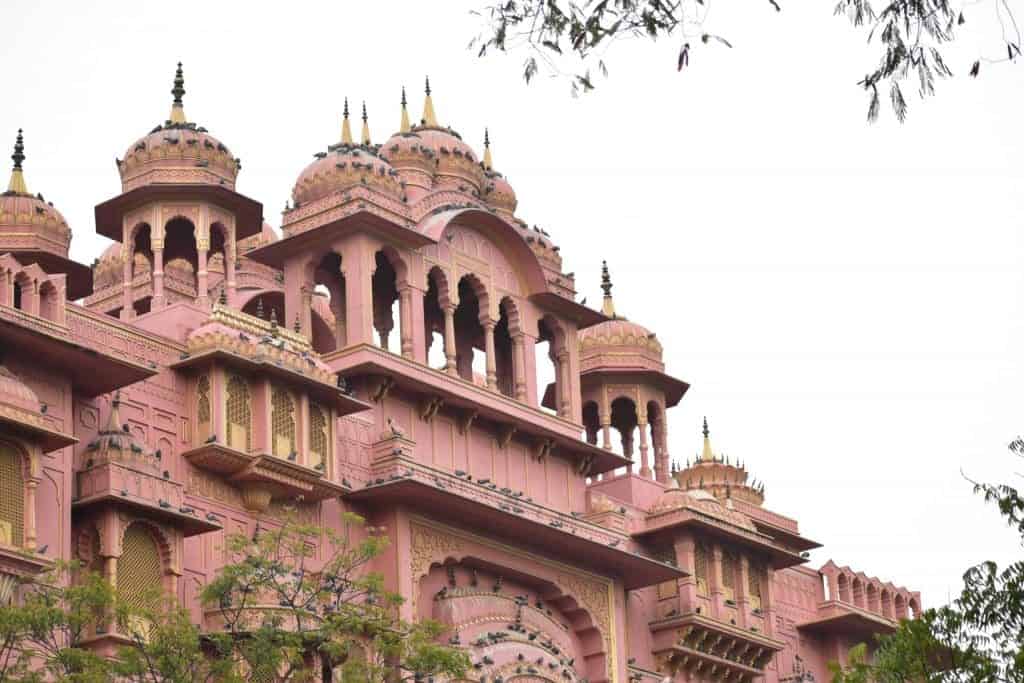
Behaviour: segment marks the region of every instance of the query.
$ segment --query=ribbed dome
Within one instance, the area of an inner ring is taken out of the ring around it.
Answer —
[[[456,131],[450,128],[422,126],[413,128],[412,132],[420,137],[421,145],[425,145],[436,154],[436,169],[435,184],[444,189],[453,189],[461,191],[480,193],[485,183],[484,171],[471,146],[464,142]]]
[[[184,80],[179,62],[172,92],[174,96],[170,118],[133,143],[117,163],[124,191],[151,184],[200,184],[223,185],[233,190],[240,164],[227,147],[204,128],[187,120],[183,111]]]
[[[67,222],[58,210],[40,194],[33,195],[29,193],[25,180],[22,165],[25,160],[23,134],[19,129],[11,158],[14,162],[7,191],[0,195],[0,253],[25,248],[26,233],[32,235],[33,241],[32,248],[67,258],[72,234]]]
[[[316,153],[317,158],[300,173],[293,189],[292,196],[297,205],[320,199],[328,195],[355,187],[364,186],[397,198],[402,195],[397,173],[385,159],[378,155],[376,147],[368,145],[357,145],[342,143],[328,148],[327,152]]]
[[[517,205],[517,199],[514,191],[512,187],[502,175],[496,172],[488,171],[486,174],[486,179],[484,189],[482,194],[485,201],[499,211],[504,211],[509,214],[513,214]]]
[[[638,324],[629,321],[624,318],[615,318],[581,330],[578,334],[578,338],[583,357],[598,355],[613,347],[619,350],[627,350],[646,360],[660,364],[662,359],[662,346],[653,332]]]

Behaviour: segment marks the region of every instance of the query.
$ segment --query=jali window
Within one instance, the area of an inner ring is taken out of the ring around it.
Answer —
[[[21,454],[12,446],[0,441],[0,544],[11,546],[21,547],[24,543],[24,484]]]
[[[210,378],[206,375],[202,375],[197,382],[197,429],[200,440],[204,440],[210,436],[211,430]]]
[[[694,562],[694,574],[697,584],[697,591],[699,595],[708,596],[708,565],[709,555],[707,547],[703,544],[697,543],[695,547]]]
[[[764,569],[758,564],[751,563],[748,576],[748,591],[751,607],[753,609],[762,609],[762,588],[764,581]]]
[[[724,552],[722,558],[722,586],[725,599],[734,601],[735,599],[737,564],[736,556],[729,552]]]
[[[122,543],[122,553],[117,562],[117,584],[119,593],[128,605],[137,609],[154,609],[159,606],[159,590],[162,578],[161,560],[158,547],[151,534],[144,526],[136,523],[129,526],[125,532]]]
[[[295,405],[290,392],[281,386],[274,386],[272,390],[272,445],[273,455],[279,457],[289,457],[296,451],[296,442]]]
[[[316,404],[310,403],[309,409],[310,413],[310,436],[309,441],[310,465],[318,469],[326,470],[326,464],[329,457],[329,445],[331,440],[330,427],[327,410]]]
[[[244,377],[236,374],[228,375],[226,397],[227,429],[227,445],[231,448],[246,452],[251,451],[252,431],[252,418],[251,397],[248,383]]]

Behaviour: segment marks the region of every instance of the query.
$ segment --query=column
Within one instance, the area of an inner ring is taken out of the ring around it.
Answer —
[[[669,454],[667,450],[667,420],[663,411],[661,418],[656,426],[657,437],[655,455],[655,469],[657,481],[663,484],[669,482]]]
[[[497,391],[497,380],[494,333],[496,326],[495,321],[489,319],[481,321],[484,330],[486,371],[486,382],[487,388],[493,391]]]
[[[127,244],[122,247],[123,267],[123,279],[122,308],[120,316],[121,320],[128,320],[134,317],[132,289],[132,280],[133,256]]]
[[[562,349],[557,352],[556,359],[556,374],[557,394],[559,402],[559,407],[558,412],[559,416],[565,419],[571,419],[572,406],[571,399],[570,356],[568,349]]]
[[[37,538],[36,509],[36,494],[38,485],[38,481],[34,479],[30,479],[26,481],[25,498],[25,522],[24,526],[25,536],[25,546],[26,550],[31,551],[35,550]]]
[[[736,591],[737,613],[738,626],[745,629],[750,621],[749,614],[750,604],[748,591],[749,589],[749,562],[746,555],[739,555],[739,575],[737,581]]]
[[[513,349],[513,366],[514,394],[516,399],[522,402],[527,401],[527,387],[525,365],[525,335],[521,332],[517,331],[512,335]]]
[[[153,239],[153,295],[151,309],[156,310],[162,308],[166,305],[166,301],[164,289],[164,252],[162,240]]]
[[[412,360],[414,355],[413,324],[412,320],[413,314],[413,288],[407,283],[403,283],[399,290],[400,337],[401,354],[404,358]]]
[[[197,294],[196,303],[201,306],[208,306],[210,303],[208,289],[208,281],[207,260],[209,248],[209,241],[208,236],[197,240]]]
[[[225,271],[226,293],[228,304],[233,307],[237,306],[237,284],[236,265],[235,242],[233,237],[230,244],[225,246],[225,261],[224,265]]]
[[[613,449],[611,431],[611,419],[609,414],[603,414],[599,416],[602,435],[602,447],[606,450],[610,451]]]
[[[444,304],[442,308],[444,316],[444,342],[445,370],[449,375],[458,376],[456,357],[454,314],[456,309],[455,305],[449,302]]]
[[[314,292],[312,283],[306,283],[301,288],[301,302],[300,309],[297,316],[300,322],[301,331],[311,343],[313,338],[312,325],[312,300]],[[292,316],[290,321],[286,320],[281,323],[286,326],[291,322],[292,324],[296,316]]]
[[[652,472],[649,459],[648,430],[648,425],[646,421],[646,416],[638,421],[638,426],[640,438],[640,445],[639,445],[641,460],[640,476],[646,478],[652,478]]]
[[[710,582],[709,591],[712,607],[712,616],[720,619],[724,612],[724,596],[722,574],[722,548],[718,544],[711,547],[710,557],[709,578]]]

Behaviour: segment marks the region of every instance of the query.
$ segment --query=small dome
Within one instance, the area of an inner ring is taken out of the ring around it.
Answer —
[[[437,163],[437,154],[434,148],[426,142],[425,138],[413,131],[409,131],[395,134],[381,145],[379,152],[381,157],[388,161],[401,175],[407,172],[418,172],[428,174],[432,179]]]
[[[517,205],[517,199],[514,191],[512,187],[502,175],[493,171],[486,172],[486,179],[483,191],[483,197],[486,202],[498,210],[513,214]]]
[[[451,128],[443,128],[439,126],[421,126],[412,128],[412,132],[419,136],[421,144],[432,150],[436,156],[436,174],[435,181],[440,189],[454,189],[459,191],[480,193],[485,183],[485,173],[471,146],[464,142],[459,134]]]
[[[397,198],[401,196],[401,187],[396,172],[386,160],[378,155],[376,146],[341,143],[329,147],[327,152],[317,153],[316,160],[307,166],[299,175],[292,192],[293,201],[298,205],[317,200],[334,193],[357,187],[364,186]]]
[[[223,185],[233,189],[241,163],[223,143],[215,138],[203,127],[186,120],[181,99],[185,93],[182,71],[179,63],[172,92],[174,96],[170,118],[133,143],[117,163],[124,191],[151,184],[200,184]]]
[[[22,165],[25,159],[23,134],[19,129],[12,157],[14,163],[7,191],[0,194],[0,252],[25,248],[26,232],[34,237],[33,248],[67,258],[72,234],[67,222],[58,210],[40,194],[30,195],[25,182]]]
[[[633,352],[640,360],[661,365],[662,357],[662,346],[653,333],[641,325],[629,321],[624,318],[618,317],[584,329],[577,334],[583,358],[597,356],[606,353],[620,353],[624,349]]]

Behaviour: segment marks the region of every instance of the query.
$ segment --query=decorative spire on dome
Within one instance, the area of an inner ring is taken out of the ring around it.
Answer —
[[[703,422],[703,450],[700,458],[701,462],[712,462],[715,460],[710,441],[708,423],[705,415]]]
[[[602,312],[606,317],[613,318],[617,317],[611,292],[613,287],[610,276],[608,267],[606,261],[602,261],[602,282],[601,287],[604,293]]]
[[[422,119],[421,122],[423,126],[430,127],[438,127],[438,125],[432,101],[429,75],[426,79],[425,96]]]
[[[122,425],[119,414],[119,407],[121,403],[120,392],[118,389],[113,398],[111,404],[111,411],[108,420],[106,430],[107,433],[122,432]]]
[[[353,144],[353,142],[349,119],[349,109],[347,96],[344,101],[343,117],[341,137],[341,143],[349,145]]]
[[[23,131],[19,128],[14,147],[14,152],[11,157],[14,162],[8,188],[8,193],[21,194],[29,194],[27,189],[22,170],[22,162],[25,160],[23,138]]]
[[[401,106],[401,112],[400,133],[408,133],[411,129],[407,106],[406,92],[404,86],[402,87]]]
[[[361,144],[368,146],[371,144],[370,131],[369,133],[367,110],[365,101],[362,102],[362,121]]]
[[[484,146],[485,150],[482,164],[485,170],[492,170],[493,165],[491,151],[490,152],[489,130],[485,128]]]
[[[171,93],[174,97],[169,119],[171,123],[178,124],[182,124],[187,122],[183,108],[183,97],[185,93],[182,63],[178,62],[174,80],[174,86]]]

